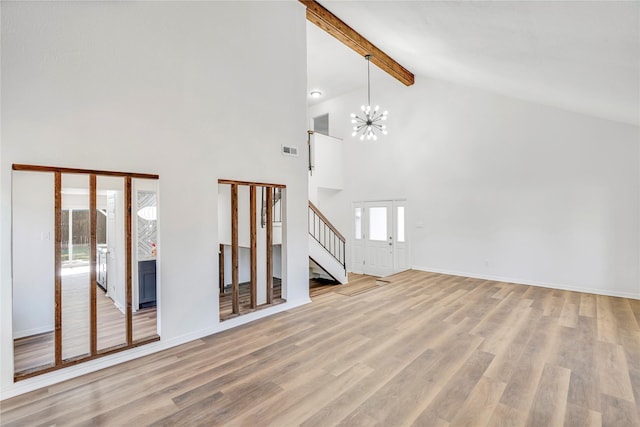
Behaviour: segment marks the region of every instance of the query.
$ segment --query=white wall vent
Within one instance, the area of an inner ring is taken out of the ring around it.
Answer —
[[[298,149],[297,147],[289,146],[282,145],[282,154],[284,155],[298,157]]]

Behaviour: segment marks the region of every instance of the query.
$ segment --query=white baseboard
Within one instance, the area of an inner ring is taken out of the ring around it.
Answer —
[[[523,279],[498,276],[476,274],[472,273],[418,266],[412,266],[412,269],[426,272],[430,272],[458,276],[487,280],[533,286],[586,293],[600,295],[633,299],[640,299],[640,292],[636,294],[605,289],[589,288],[585,288],[555,283],[535,282]]]
[[[117,301],[113,299],[111,299],[115,307],[122,313],[126,315],[126,311],[124,306]]]
[[[16,339],[36,335],[51,332],[55,329],[53,324],[35,328],[29,330],[17,331],[13,333],[13,339]]]

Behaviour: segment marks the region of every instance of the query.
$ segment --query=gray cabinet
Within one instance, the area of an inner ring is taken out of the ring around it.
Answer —
[[[154,260],[138,261],[139,304],[138,308],[140,309],[152,307],[156,307],[156,261]]]

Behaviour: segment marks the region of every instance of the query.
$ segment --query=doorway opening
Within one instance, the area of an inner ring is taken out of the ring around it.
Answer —
[[[20,380],[159,340],[155,299],[155,275],[148,285],[153,288],[154,301],[144,311],[140,310],[135,267],[143,259],[135,249],[141,241],[135,233],[136,189],[144,188],[153,195],[154,218],[147,221],[147,228],[155,230],[147,236],[153,240],[154,251],[143,256],[155,263],[155,245],[156,237],[155,198],[158,176],[143,174],[14,164],[12,178],[12,232],[14,380]]]
[[[219,267],[219,314],[222,321],[273,305],[285,302],[286,288],[283,278],[283,264],[284,254],[283,235],[285,227],[284,208],[286,201],[286,189],[284,185],[246,182],[226,180],[218,180],[219,244],[218,263]]]

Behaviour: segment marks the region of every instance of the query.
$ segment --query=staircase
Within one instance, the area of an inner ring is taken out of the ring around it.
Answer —
[[[345,238],[318,209],[313,203],[309,202],[309,223],[308,227],[309,235],[309,250],[310,266],[310,274],[332,279],[342,284],[348,283],[345,258]]]

